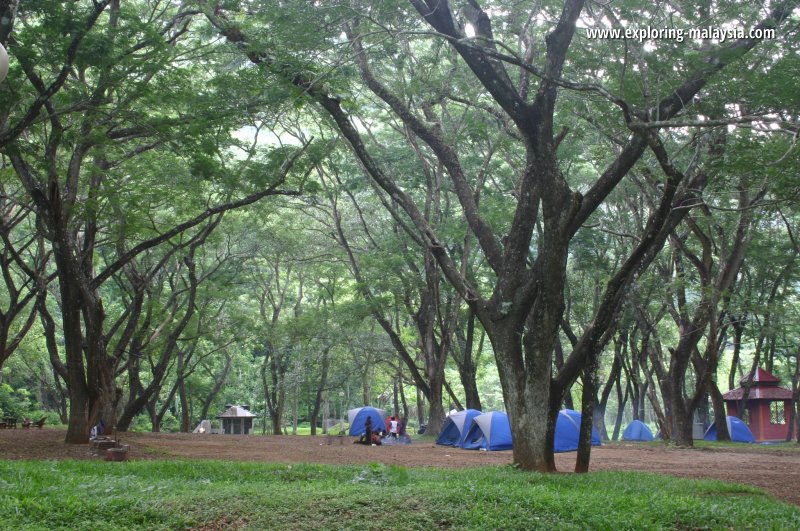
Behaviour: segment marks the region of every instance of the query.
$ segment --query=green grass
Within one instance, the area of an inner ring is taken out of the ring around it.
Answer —
[[[754,451],[773,452],[777,451],[800,452],[800,445],[795,442],[781,442],[769,444],[752,444],[737,442],[698,441],[693,441],[696,448],[710,448],[730,450],[733,449],[744,449],[750,451]]]
[[[777,451],[784,452],[796,452],[800,453],[800,445],[795,442],[780,442],[768,444],[732,442],[726,442],[695,440],[693,444],[696,449],[718,449],[728,451],[744,450],[750,452],[772,453]],[[633,442],[620,440],[609,442],[610,445],[628,445],[658,447],[666,446],[674,448],[677,446],[672,442],[665,442],[660,440],[647,442]]]
[[[711,481],[690,481],[642,473],[599,472],[586,475],[525,473],[508,466],[460,470],[410,469],[373,464],[365,466],[284,465],[190,460],[111,463],[87,461],[0,461],[0,527],[7,529],[180,529],[207,525],[259,529],[610,529],[800,529],[800,508],[774,501],[757,488]]]

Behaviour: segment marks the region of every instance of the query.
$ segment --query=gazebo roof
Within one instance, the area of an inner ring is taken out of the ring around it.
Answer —
[[[243,407],[239,406],[231,406],[225,411],[215,418],[256,418],[257,416]]]
[[[769,372],[759,367],[754,371],[752,379],[748,378],[749,374],[744,376],[740,381],[740,385],[745,385],[748,381],[752,381],[755,386],[763,385],[772,386],[776,386],[781,380]]]
[[[749,374],[740,380],[740,384],[744,386],[749,382],[752,382],[748,395],[748,400],[792,400],[792,391],[778,386],[780,379],[762,368],[758,367],[753,374],[752,379],[748,378]],[[724,401],[732,401],[741,400],[744,396],[745,387],[740,387],[723,394]]]
[[[792,397],[792,391],[779,387],[757,387],[755,386],[750,389],[748,396],[748,400],[758,399],[771,400],[790,400]],[[741,400],[744,395],[744,388],[740,387],[723,394],[723,399],[726,401],[730,401]]]

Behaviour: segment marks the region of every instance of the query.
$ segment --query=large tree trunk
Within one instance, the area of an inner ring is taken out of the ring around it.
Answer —
[[[529,367],[530,375],[523,369],[511,369],[522,357],[519,327],[508,326],[504,329],[498,327],[488,334],[497,358],[504,399],[513,435],[513,462],[524,469],[546,472],[555,471],[552,437],[548,437],[548,431],[554,431],[555,420],[561,400],[559,395],[554,411],[552,408],[550,384],[551,358],[550,352],[538,356],[538,362]],[[550,405],[551,408],[543,407],[530,408],[530,404]]]
[[[616,351],[614,361],[607,381],[601,393],[600,399],[595,401],[593,415],[593,423],[603,441],[608,441],[609,437],[605,419],[606,412],[608,401],[615,385],[618,385],[621,375],[621,365],[620,358],[621,354],[618,351],[621,343],[624,345],[624,341],[616,341]]]
[[[393,415],[399,418],[400,412],[399,387],[398,378],[394,378],[392,381],[392,395]]]
[[[325,348],[322,355],[321,372],[320,380],[316,390],[315,397],[310,417],[311,425],[311,435],[315,437],[317,430],[317,423],[323,399],[323,394],[327,384],[328,373],[330,364],[329,353],[330,348]],[[324,425],[322,430],[327,431],[327,429]]]
[[[582,397],[582,415],[579,434],[579,443],[575,467],[575,473],[585,473],[589,471],[589,467],[591,452],[591,445],[593,422],[593,410],[596,397],[597,384],[596,379],[596,365],[590,364],[584,371],[582,379],[583,384]]]
[[[59,273],[59,285],[61,289],[62,318],[70,402],[68,427],[65,442],[75,444],[87,443],[92,427],[102,419],[109,433],[114,428],[116,419],[115,409],[117,392],[112,365],[106,353],[103,332],[104,313],[100,299],[86,300],[87,286],[82,293],[79,284],[83,281],[79,274],[70,274],[76,266],[71,258],[63,256],[61,249],[55,251],[55,257]]]
[[[618,403],[612,438],[616,442],[619,438],[619,434],[621,430],[622,422],[625,406],[627,402],[629,394],[628,389],[626,385],[623,393],[621,382],[619,379],[616,388],[617,386],[617,393]]]
[[[431,390],[428,422],[426,434],[437,435],[439,434],[446,418],[444,408],[442,402],[442,385],[437,386],[431,385]]]
[[[226,382],[232,366],[233,357],[228,352],[225,348],[225,362],[221,374],[216,376],[214,386],[204,400],[200,417],[200,420],[208,419],[209,410],[213,402]]]
[[[409,408],[405,393],[402,375],[402,371],[399,371],[398,376],[399,386],[399,394],[402,407],[402,419],[407,422],[409,415]]]
[[[670,410],[672,414],[672,440],[679,446],[693,447],[693,408],[685,397],[684,382],[686,367],[680,367],[684,363],[688,365],[688,355],[682,356],[677,350],[673,352],[668,379],[670,402]]]
[[[474,348],[475,324],[476,319],[474,310],[470,308],[467,322],[465,338],[459,328],[456,332],[457,336],[460,340],[463,336],[463,342],[461,341],[462,352],[461,357],[453,356],[459,371],[459,375],[465,394],[465,407],[468,409],[475,409],[481,411],[482,407],[476,381],[477,373],[477,369],[473,352]],[[478,356],[482,351],[485,334],[482,330],[477,348]]]
[[[692,447],[693,445],[693,419],[691,410],[687,412],[681,411],[679,412],[674,409],[675,413],[673,417],[673,424],[672,439],[677,446]]]
[[[283,382],[279,377],[280,372],[278,368],[278,365],[274,359],[274,351],[265,358],[261,368],[261,375],[266,407],[268,412],[273,434],[278,435],[283,435],[283,413],[285,401],[285,391]],[[270,376],[268,379],[268,372]]]
[[[717,441],[730,441],[731,439],[727,426],[725,405],[723,397],[715,381],[711,379],[708,384],[708,390],[712,403],[714,413],[717,432]]]
[[[185,382],[185,365],[184,367],[185,358],[183,350],[179,349],[178,351],[177,378],[178,395],[180,403],[180,432],[187,433],[190,431],[190,417],[188,397],[187,396]]]
[[[416,410],[417,416],[418,426],[421,426],[425,424],[424,408],[424,397],[418,386],[416,389],[416,393],[417,403]]]

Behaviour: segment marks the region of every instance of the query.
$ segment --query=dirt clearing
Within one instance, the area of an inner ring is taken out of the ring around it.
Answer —
[[[199,434],[124,433],[119,436],[122,443],[131,445],[129,459],[163,459],[184,458],[238,460],[281,463],[363,464],[371,462],[417,467],[462,467],[511,464],[511,451],[499,452],[470,451],[434,445],[432,441],[417,441],[410,445],[368,447],[354,444],[351,437],[265,436],[242,436]],[[612,443],[592,450],[591,470],[636,470],[697,479],[706,478],[753,485],[765,489],[777,498],[800,506],[800,451],[768,449],[744,445],[735,449],[679,449],[662,446],[645,446],[623,443]],[[58,429],[0,430],[0,459],[99,459],[88,445],[68,445],[63,443],[65,431]],[[558,470],[571,471],[574,465],[575,452],[556,455]]]

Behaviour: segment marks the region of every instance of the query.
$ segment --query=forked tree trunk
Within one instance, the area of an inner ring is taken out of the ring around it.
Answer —
[[[548,436],[548,426],[554,426],[559,405],[554,408],[541,407],[531,408],[529,404],[551,404],[550,375],[550,355],[540,357],[541,362],[531,369],[533,379],[523,370],[513,370],[516,361],[522,358],[519,333],[513,330],[497,330],[493,334],[488,334],[497,358],[504,399],[513,436],[513,460],[521,469],[548,472],[555,471],[552,436]],[[561,402],[560,397],[556,404]]]

